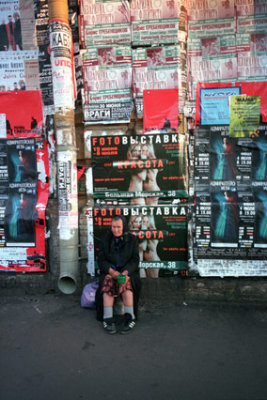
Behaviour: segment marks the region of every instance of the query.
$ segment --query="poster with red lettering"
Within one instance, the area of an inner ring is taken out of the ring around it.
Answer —
[[[178,126],[178,89],[160,89],[156,90],[143,90],[143,127],[144,131],[152,130],[156,132],[162,133],[167,132],[177,132]]]
[[[2,128],[0,138],[11,138],[34,137],[41,137],[43,130],[43,115],[41,91],[18,91],[6,92],[0,93],[0,115],[3,115],[6,122],[6,131]]]
[[[140,268],[151,269],[161,269],[178,270],[185,269],[187,264],[187,222],[188,204],[181,202],[180,204],[174,205],[145,206],[105,207],[100,208],[96,207],[93,210],[93,217],[95,244],[95,260],[97,264],[96,256],[99,250],[101,240],[110,229],[112,217],[116,215],[124,215],[130,232],[136,236],[138,240],[138,244],[140,260]]]
[[[91,140],[93,175],[93,189],[95,198],[116,199],[130,198],[135,204],[156,204],[164,198],[187,197],[186,162],[186,149],[184,136],[177,133],[163,133],[157,134],[138,135],[133,137],[123,135],[113,136],[92,136]]]

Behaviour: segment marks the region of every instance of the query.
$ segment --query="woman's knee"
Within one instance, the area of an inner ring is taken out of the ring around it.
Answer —
[[[114,303],[114,296],[112,296],[107,293],[103,293],[103,305],[107,307],[112,307]]]
[[[131,290],[127,290],[122,293],[122,297],[124,305],[128,306],[132,306],[133,304],[133,298],[134,300],[133,292]]]

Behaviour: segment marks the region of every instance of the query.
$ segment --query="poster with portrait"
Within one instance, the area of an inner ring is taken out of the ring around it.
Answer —
[[[151,269],[165,269],[174,270],[185,269],[187,265],[187,220],[188,206],[185,202],[174,206],[170,205],[160,206],[141,206],[109,207],[93,208],[93,219],[95,251],[95,258],[97,261],[97,254],[99,250],[100,243],[106,232],[110,229],[112,217],[116,215],[123,215],[126,219],[129,231],[137,237],[140,259],[140,268]]]
[[[35,23],[34,14],[34,2],[31,0],[8,0],[10,1],[0,0],[0,14],[1,18],[0,33],[0,51],[20,51],[34,49],[36,48]]]
[[[37,50],[27,50],[19,52],[17,51],[11,52],[0,52],[0,92],[16,91],[35,90],[39,90],[40,86],[39,81],[38,56]]]
[[[215,189],[211,194],[211,201],[212,205],[211,210],[212,215],[211,218],[211,247],[224,247],[236,248],[238,245],[238,227],[239,223],[238,212],[238,206],[235,188],[232,190],[224,191]]]
[[[91,46],[95,46],[111,44],[124,44],[129,45],[131,41],[130,18],[130,4],[127,0],[123,1],[119,0],[106,1],[90,0],[82,0],[80,3],[80,40],[82,48],[86,48]]]
[[[21,18],[19,6],[19,0],[14,0],[6,1],[0,0],[0,13],[1,17],[0,34],[0,51],[16,51],[23,50],[22,41]]]
[[[187,3],[187,8],[188,18],[191,20],[208,20],[212,19],[233,18],[235,15],[235,0],[225,0],[211,1],[207,3],[196,0],[189,0]]]
[[[237,79],[237,58],[236,54],[228,54],[230,55],[217,56],[213,58],[203,59],[202,56],[192,56],[188,57],[188,73],[189,95],[190,100],[196,99],[196,94],[197,84],[200,82],[215,82],[224,83],[231,82]]]
[[[231,182],[235,181],[236,177],[236,141],[232,138],[226,135],[225,136],[221,134],[221,131],[217,132],[213,132],[210,136],[210,179],[216,181],[226,181]]]
[[[129,198],[129,199],[138,198],[133,200],[139,204],[158,204],[162,198],[172,197],[187,197],[186,152],[185,137],[176,133],[171,134],[156,134],[138,135],[134,137],[126,136],[112,136],[92,137],[93,188],[95,198],[104,198],[108,199]]]
[[[178,44],[178,32],[179,2],[172,0],[165,0],[158,2],[142,2],[138,0],[131,0],[131,16],[132,38],[132,42],[134,46],[169,44]]]
[[[253,1],[249,0],[243,0],[240,2],[236,2],[235,6],[236,8],[236,17],[245,16],[246,20],[248,18],[247,17],[255,14],[255,16],[259,14],[266,14],[267,12],[267,5],[265,0],[257,0]]]
[[[189,56],[200,56],[204,59],[208,59],[210,57],[215,57],[220,55],[231,54],[236,54],[236,38],[235,34],[229,35],[225,34],[225,35],[219,34],[221,35],[216,34],[205,37],[198,36],[194,32],[190,32],[189,37],[187,43],[187,50]]]
[[[165,46],[163,47],[139,48],[133,49],[133,93],[136,106],[136,110],[138,117],[143,117],[143,91],[146,90],[179,89],[179,62],[181,61],[179,55],[179,50],[178,46]]]
[[[132,57],[131,48],[127,46],[108,46],[88,49],[82,53],[83,75],[84,80],[83,103],[84,119],[87,124],[104,123],[129,123],[133,107],[132,94],[132,63],[131,65]]]
[[[131,42],[130,15],[130,3],[126,0],[123,1],[119,0],[108,1],[88,0],[82,0],[80,3],[80,40],[82,48],[88,48],[91,46],[95,46],[115,44],[121,44],[129,45]]]
[[[266,32],[267,20],[266,15],[259,15],[257,16],[252,16],[245,19],[242,17],[238,17],[238,32],[236,35],[238,70],[238,76],[239,80],[250,81],[266,81],[267,71],[266,63],[267,57],[267,37]]]
[[[41,137],[43,130],[43,116],[41,91],[32,91],[27,90],[23,91],[0,92],[0,103],[1,113],[5,115],[6,121],[6,137],[9,138],[32,137]]]
[[[1,139],[0,144],[1,156],[0,161],[1,165],[0,182],[0,241],[1,245],[0,250],[1,259],[0,266],[0,271],[24,272],[25,271],[46,271],[45,246],[45,209],[48,201],[49,183],[48,156],[46,143],[43,139],[35,138],[21,138],[17,139]]]

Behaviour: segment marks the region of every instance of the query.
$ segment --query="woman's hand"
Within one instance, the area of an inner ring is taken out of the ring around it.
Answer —
[[[121,274],[126,276],[125,284],[128,283],[128,282],[130,279],[129,275],[128,277],[128,272],[129,271],[125,270],[122,272],[123,273]]]
[[[119,272],[114,270],[111,268],[109,270],[109,274],[112,278],[112,279],[116,280],[117,276],[121,274]]]

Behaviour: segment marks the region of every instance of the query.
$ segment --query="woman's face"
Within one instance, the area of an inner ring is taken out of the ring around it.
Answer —
[[[121,237],[123,234],[123,223],[121,219],[119,220],[112,221],[111,230],[114,236],[117,237]]]
[[[140,157],[141,153],[141,147],[142,146],[139,145],[135,146],[132,150],[132,158],[137,159]]]
[[[141,217],[138,217],[133,221],[132,226],[133,224],[133,228],[137,229],[140,228],[141,224]]]
[[[143,225],[147,227],[148,227],[149,223],[149,221],[148,217],[144,216],[146,217],[143,217]]]
[[[143,158],[147,158],[149,154],[149,149],[147,145],[144,145],[142,148],[142,156]]]

